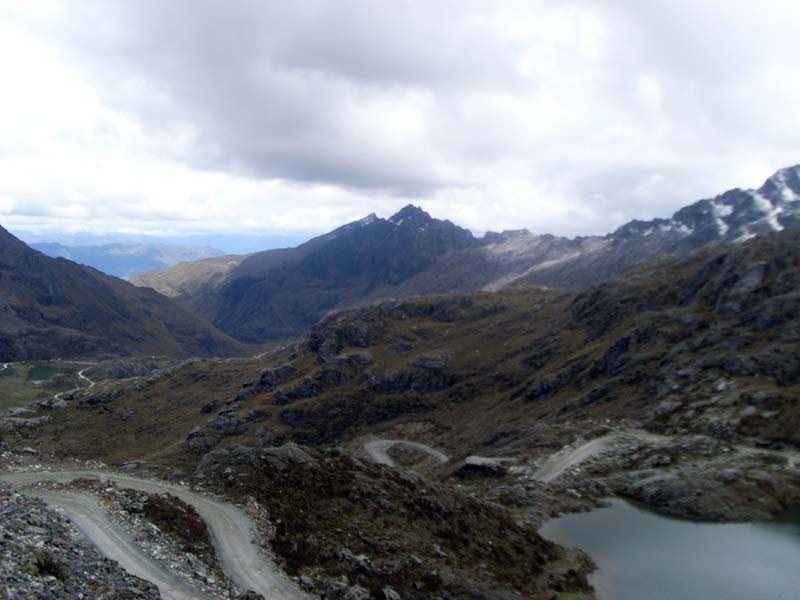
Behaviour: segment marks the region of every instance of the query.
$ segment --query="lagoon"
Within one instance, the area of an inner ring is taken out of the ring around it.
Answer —
[[[703,523],[663,516],[619,499],[611,499],[609,507],[586,513],[566,515],[545,523],[539,531],[544,537],[563,545],[581,548],[591,556],[599,568],[589,578],[595,588],[598,600],[797,600],[800,596],[800,511],[774,521],[731,524]]]

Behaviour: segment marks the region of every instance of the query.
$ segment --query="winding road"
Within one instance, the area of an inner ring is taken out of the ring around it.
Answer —
[[[70,390],[66,390],[53,396],[55,400],[61,400],[62,396],[67,393],[71,393],[80,390],[85,389],[89,389],[95,386],[96,383],[84,374],[90,367],[86,367],[78,372],[77,374],[79,378],[89,383],[88,388],[82,387],[74,388]],[[97,363],[81,363],[84,364],[89,364],[93,365]]]
[[[111,521],[104,510],[99,506],[96,498],[88,495],[44,492],[35,492],[30,494],[42,499],[51,507],[67,515],[80,532],[96,546],[102,555],[118,562],[121,567],[133,575],[149,581],[158,587],[162,597],[166,600],[211,600],[210,596],[186,585],[178,578],[151,557],[144,553],[128,534]]]
[[[402,446],[420,451],[428,454],[434,458],[438,463],[445,463],[449,461],[449,457],[440,451],[421,443],[403,440],[396,440],[380,439],[365,443],[364,448],[371,461],[391,467],[396,467],[397,463],[388,454],[389,449],[396,446]]]
[[[633,439],[650,443],[658,443],[670,441],[673,437],[650,433],[642,430],[628,430],[613,433],[594,439],[575,448],[560,452],[549,458],[534,474],[535,479],[547,483],[554,481],[570,468],[579,464],[603,452],[619,440],[624,438]],[[783,457],[796,465],[800,466],[800,453],[790,450],[772,450],[742,445],[737,445],[733,447],[736,451],[746,455],[767,454]]]
[[[615,432],[589,441],[576,448],[560,452],[550,457],[534,474],[535,479],[547,483],[554,481],[570,468],[587,460],[601,453],[611,447],[615,442],[624,437],[632,437],[644,441],[655,443],[669,440],[672,438],[637,430],[631,430],[623,432]]]
[[[256,530],[248,516],[240,509],[230,504],[202,496],[181,486],[98,471],[11,472],[0,477],[17,488],[45,481],[67,482],[77,478],[90,478],[114,482],[121,486],[151,493],[171,493],[194,507],[208,526],[216,552],[225,573],[240,587],[262,594],[265,598],[287,600],[309,600],[309,596],[296,587],[267,557],[264,552],[255,542]],[[33,492],[74,520],[79,529],[107,556],[119,561],[125,569],[129,567],[117,557],[130,555],[131,567],[140,570],[131,572],[157,585],[166,599],[205,598],[193,591],[187,596],[185,586],[173,578],[164,578],[164,570],[140,552],[131,554],[130,540],[122,531],[105,528],[101,509],[92,505],[92,498],[56,493]]]

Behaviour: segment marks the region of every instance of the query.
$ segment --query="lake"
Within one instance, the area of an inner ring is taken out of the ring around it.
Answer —
[[[800,596],[800,511],[775,521],[739,524],[702,523],[662,516],[619,499],[611,499],[611,507],[585,513],[566,515],[545,523],[540,530],[541,535],[562,545],[577,547],[588,553],[599,567],[589,578],[600,600],[797,600]]]
[[[40,382],[48,380],[51,377],[60,373],[71,373],[75,371],[73,369],[58,367],[52,367],[44,365],[33,365],[30,369],[27,376],[27,381],[32,382]]]

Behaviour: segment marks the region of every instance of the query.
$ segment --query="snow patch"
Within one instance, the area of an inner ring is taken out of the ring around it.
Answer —
[[[719,234],[722,238],[727,234],[729,227],[727,223],[723,219],[723,217],[728,216],[732,213],[732,207],[720,203],[716,201],[712,201],[710,204],[712,217],[714,220]]]
[[[783,212],[783,206],[773,206],[769,199],[766,198],[757,192],[750,192],[751,197],[753,198],[754,204],[759,210],[765,214],[764,219],[774,231],[779,231],[783,230],[783,226],[777,221],[777,216]]]
[[[756,233],[751,232],[750,230],[745,227],[742,234],[734,240],[735,243],[739,243],[744,242],[755,237],[756,237]]]
[[[770,213],[773,209],[773,205],[769,200],[757,192],[749,192],[752,198],[755,206],[762,212],[766,214]]]
[[[776,187],[778,187],[782,200],[786,202],[794,202],[800,200],[800,195],[789,186],[787,182],[787,170],[781,170],[776,175],[773,181],[776,182]],[[800,169],[796,169],[795,174],[800,173]]]
[[[694,232],[694,228],[683,223],[673,222],[673,226],[675,230],[682,234],[687,236],[690,235]]]

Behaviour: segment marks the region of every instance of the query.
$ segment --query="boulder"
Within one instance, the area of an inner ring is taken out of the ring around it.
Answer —
[[[469,456],[453,471],[452,476],[462,479],[491,478],[502,477],[507,473],[507,469],[503,465],[503,460],[499,459],[475,456]]]
[[[289,380],[295,372],[294,367],[290,364],[287,363],[274,368],[267,369],[262,372],[259,379],[259,385],[272,391],[277,386]]]
[[[316,465],[317,461],[313,458],[304,450],[296,444],[290,442],[279,447],[267,448],[261,449],[261,456],[265,458],[275,466],[279,468],[286,468],[289,464],[304,465]]]
[[[10,410],[9,415],[12,417],[27,417],[35,415],[36,411],[28,408],[24,408],[20,407],[21,408],[15,408]]]

